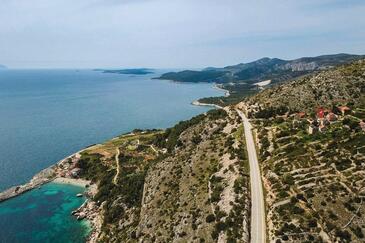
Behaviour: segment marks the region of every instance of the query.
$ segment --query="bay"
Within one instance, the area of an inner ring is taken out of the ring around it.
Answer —
[[[8,70],[0,72],[0,191],[12,186],[27,182],[35,173],[55,163],[68,155],[94,143],[99,143],[118,135],[132,130],[136,128],[165,128],[173,125],[180,120],[186,119],[208,110],[208,107],[199,107],[189,104],[194,100],[202,97],[222,95],[222,92],[212,88],[212,84],[190,84],[151,79],[161,74],[164,70],[159,70],[152,74],[135,76],[129,75],[106,73],[90,70]]]

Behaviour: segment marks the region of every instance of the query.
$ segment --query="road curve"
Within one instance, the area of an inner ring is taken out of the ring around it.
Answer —
[[[260,170],[254,141],[251,129],[253,129],[249,121],[245,115],[242,111],[236,109],[243,122],[247,148],[250,170],[250,176],[251,198],[251,243],[266,243],[266,223],[264,199],[262,183],[260,174]]]

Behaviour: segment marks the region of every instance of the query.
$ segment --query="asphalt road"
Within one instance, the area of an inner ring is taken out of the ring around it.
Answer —
[[[264,197],[259,165],[254,141],[251,129],[252,127],[249,121],[243,112],[237,109],[237,111],[243,122],[249,161],[250,171],[251,202],[251,243],[266,243],[266,223]]]

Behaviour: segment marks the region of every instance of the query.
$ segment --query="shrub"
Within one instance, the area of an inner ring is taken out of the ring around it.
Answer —
[[[206,218],[206,222],[208,223],[212,223],[211,222],[215,221],[215,217],[214,214],[209,214]]]

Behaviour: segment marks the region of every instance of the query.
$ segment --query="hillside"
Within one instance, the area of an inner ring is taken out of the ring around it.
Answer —
[[[102,216],[102,221],[97,239],[103,242],[136,242],[140,240],[148,242],[213,242],[218,240],[244,242],[248,242],[249,202],[248,181],[248,166],[244,148],[243,128],[237,115],[232,109],[214,110],[185,121],[179,123],[175,126],[166,130],[138,131],[115,138],[103,144],[94,146],[82,152],[81,157],[74,161],[74,166],[81,169],[80,177],[93,181],[98,185],[98,192],[93,199],[96,203]]]
[[[187,70],[179,72],[172,72],[164,74],[158,78],[183,82],[214,82],[219,84],[221,88],[226,89],[230,92],[230,97],[211,97],[198,100],[203,103],[213,103],[222,106],[237,103],[244,98],[253,94],[266,87],[279,83],[287,81],[316,72],[364,58],[364,55],[336,54],[334,55],[326,55],[314,57],[305,57],[293,60],[284,60],[276,58],[264,58],[248,63],[243,63],[236,65],[219,68],[207,68],[200,71],[193,71]],[[256,84],[270,79],[268,86],[262,86]]]
[[[92,212],[91,219],[95,219],[95,212],[100,218],[100,224],[94,224],[93,240],[104,242],[249,242],[251,235],[251,207],[254,203],[254,194],[250,190],[252,175],[250,166],[252,161],[246,147],[255,142],[246,142],[241,110],[250,118],[255,140],[264,191],[266,211],[266,238],[271,242],[363,242],[365,229],[363,223],[365,188],[365,95],[365,59],[312,74],[273,88],[264,90],[236,105],[210,111],[178,124],[165,130],[136,130],[131,133],[122,135],[104,143],[87,148],[78,156],[65,161],[59,169],[76,168],[80,170],[79,177],[92,181],[99,189],[85,209]]]
[[[365,91],[365,86],[363,76],[365,71],[364,66],[365,66],[364,61],[359,61],[354,63],[336,68],[310,76],[304,77],[286,84],[266,90],[249,99],[252,102],[258,102],[273,107],[285,106],[292,111],[300,111],[313,112],[315,108],[322,106],[329,108],[336,104],[347,103],[359,104],[361,98]]]
[[[266,199],[268,216],[267,221],[269,238],[271,242],[280,242],[284,241],[295,242],[363,242],[365,232],[363,223],[365,188],[364,174],[365,170],[365,91],[365,59],[353,63],[299,79],[272,89],[268,89],[238,104],[251,118],[257,138],[257,142],[264,185],[267,195]]]

